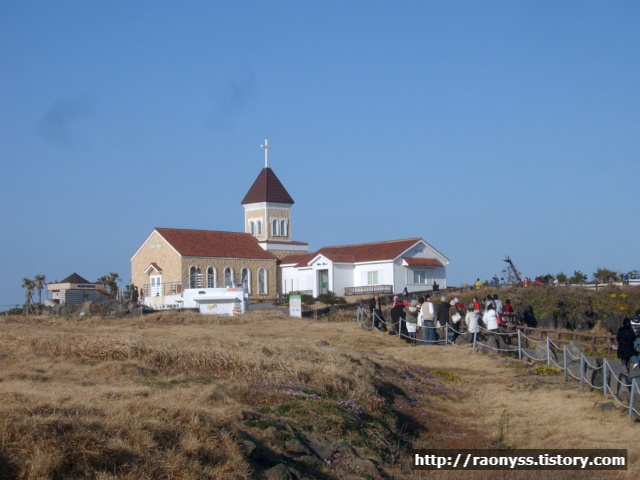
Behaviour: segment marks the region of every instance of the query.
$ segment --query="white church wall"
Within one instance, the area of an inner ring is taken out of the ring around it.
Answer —
[[[351,264],[333,264],[333,275],[332,290],[336,295],[340,296],[344,296],[345,292],[345,287],[352,286],[354,275],[354,266]]]
[[[366,263],[355,265],[353,273],[353,286],[380,285],[390,285],[393,281],[393,264],[390,260],[389,262],[378,262]]]

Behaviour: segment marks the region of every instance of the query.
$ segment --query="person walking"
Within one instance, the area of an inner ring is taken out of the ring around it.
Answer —
[[[427,294],[426,298],[421,307],[422,314],[423,320],[423,326],[425,345],[431,345],[435,344],[436,336],[434,320],[435,320],[435,306],[431,300],[431,296]]]
[[[469,308],[466,313],[465,318],[465,322],[467,326],[467,332],[476,334],[475,333],[479,332],[479,327],[478,323],[480,318],[480,310],[473,308]]]
[[[449,310],[450,306],[447,301],[445,295],[440,298],[441,302],[438,305],[436,313],[437,326],[437,332],[441,335],[444,328],[447,324],[449,319]]]
[[[390,334],[397,335],[400,331],[401,337],[406,337],[407,333],[406,328],[403,324],[404,314],[404,303],[400,297],[396,296],[394,298],[394,304],[390,311],[391,323],[389,327]]]
[[[499,326],[498,324],[496,312],[493,303],[489,303],[483,315],[482,320],[487,329],[491,334],[498,330]]]
[[[635,348],[635,344],[636,336],[632,327],[629,319],[625,317],[622,325],[619,329],[616,336],[616,340],[618,344],[617,356],[620,358],[622,365],[629,375],[629,360],[632,360],[633,364],[633,368],[638,368],[640,365],[638,358],[638,353]]]
[[[405,318],[407,329],[409,336],[409,342],[415,345],[416,341],[416,333],[417,321],[420,310],[417,304],[417,300],[412,300],[409,305],[404,308]]]
[[[502,301],[499,298],[498,294],[494,294],[493,299],[494,306],[497,314],[500,315],[503,313],[503,309],[504,309]]]
[[[460,301],[456,298],[450,301],[448,320],[449,325],[448,334],[448,343],[454,343],[456,339],[461,331],[461,322],[462,316],[459,302]]]

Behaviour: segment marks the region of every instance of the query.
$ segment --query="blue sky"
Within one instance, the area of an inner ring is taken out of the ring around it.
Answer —
[[[91,281],[115,271],[128,283],[130,275],[129,259],[155,227],[243,231],[242,199],[263,166],[261,145],[266,137],[273,146],[269,163],[294,199],[292,230],[294,239],[309,242],[311,248],[421,236],[452,260],[447,270],[450,286],[499,275],[509,254],[524,276],[581,270],[590,276],[599,266],[621,271],[640,269],[639,181],[640,169],[640,1],[305,1],[0,1],[0,159],[4,181],[0,191],[0,309],[23,302],[22,278],[44,273],[50,282],[76,272]]]

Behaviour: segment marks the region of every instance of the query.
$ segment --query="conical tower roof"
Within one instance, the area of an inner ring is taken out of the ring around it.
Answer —
[[[242,205],[256,203],[268,202],[275,203],[294,204],[294,201],[270,167],[264,167],[261,171],[241,203]]]

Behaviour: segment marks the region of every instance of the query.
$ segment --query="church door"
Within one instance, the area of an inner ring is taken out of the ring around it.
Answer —
[[[318,294],[324,294],[328,292],[329,288],[329,277],[328,270],[318,270]]]
[[[160,275],[155,275],[150,277],[151,284],[150,295],[153,296],[158,296],[163,295],[162,288],[162,276]]]

